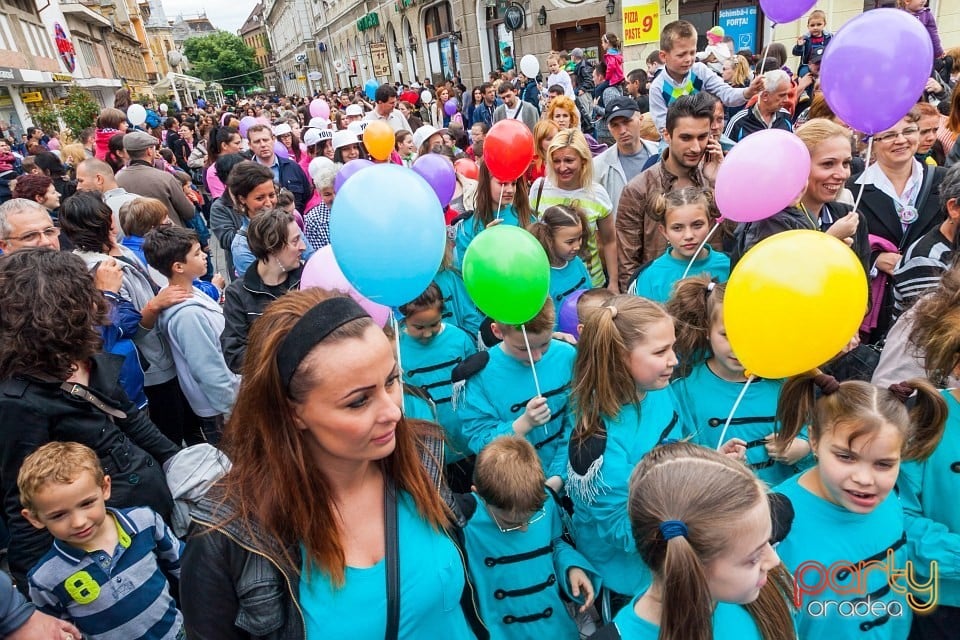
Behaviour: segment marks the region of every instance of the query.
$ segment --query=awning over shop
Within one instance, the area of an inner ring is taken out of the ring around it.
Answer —
[[[194,91],[206,89],[206,83],[202,79],[180,73],[168,72],[165,77],[153,86],[155,92],[162,92],[184,87]],[[174,85],[175,81],[176,87]]]

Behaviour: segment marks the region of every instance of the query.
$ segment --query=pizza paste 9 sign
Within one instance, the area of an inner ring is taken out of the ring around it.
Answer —
[[[659,19],[659,0],[624,0],[622,9],[623,17],[623,46],[658,42],[660,30]]]

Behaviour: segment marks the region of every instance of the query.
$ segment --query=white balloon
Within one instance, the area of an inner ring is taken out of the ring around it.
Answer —
[[[433,100],[433,94],[428,90],[426,89],[421,92],[421,101],[425,104],[430,104]]]
[[[145,123],[147,115],[146,110],[141,104],[131,104],[128,108],[126,113],[128,121],[135,126],[139,126]]]
[[[404,70],[403,69],[403,65],[402,62],[397,62],[396,64],[396,68],[400,71]]]
[[[526,77],[531,79],[535,78],[540,71],[540,67],[539,62],[535,56],[530,54],[527,54],[522,57],[520,61],[520,70]]]

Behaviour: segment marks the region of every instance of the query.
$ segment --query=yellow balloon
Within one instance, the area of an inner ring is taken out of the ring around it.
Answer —
[[[364,146],[371,157],[379,161],[386,161],[390,156],[394,149],[395,141],[395,135],[391,126],[385,122],[379,121],[373,121],[368,124],[363,132],[363,140]]]
[[[723,314],[727,335],[735,354],[749,373],[766,378],[781,378],[799,374],[820,366],[838,354],[856,333],[867,310],[868,290],[866,275],[857,255],[843,242],[822,232],[810,230],[796,230],[780,233],[765,239],[747,252],[733,270],[725,289]]]

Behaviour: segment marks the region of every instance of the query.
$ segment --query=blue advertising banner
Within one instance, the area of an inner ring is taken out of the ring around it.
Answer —
[[[757,36],[758,10],[756,6],[743,7],[720,9],[719,14],[719,26],[723,28],[726,36],[733,38],[734,52],[747,48],[756,54]]]

